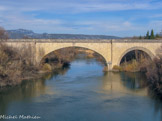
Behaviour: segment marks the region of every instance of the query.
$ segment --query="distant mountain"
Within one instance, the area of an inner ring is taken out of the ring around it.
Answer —
[[[16,30],[7,30],[8,35],[10,39],[16,39],[27,38],[27,37],[31,38],[35,36],[35,33],[33,31],[29,30],[22,29],[18,29]]]
[[[120,37],[113,36],[101,35],[91,35],[75,34],[50,34],[46,33],[40,34],[32,32],[34,31],[22,29],[18,29],[16,30],[7,30],[8,34],[10,39],[19,39],[26,38],[41,39],[120,39]]]

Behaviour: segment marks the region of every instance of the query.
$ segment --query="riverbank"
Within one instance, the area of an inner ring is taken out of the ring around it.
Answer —
[[[162,56],[157,56],[153,61],[153,62],[148,65],[146,74],[148,82],[148,84],[151,90],[162,100]]]
[[[16,48],[8,47],[7,45],[0,43],[0,77],[0,86],[1,88],[7,86],[14,86],[19,84],[23,81],[22,80],[29,78],[34,77],[37,75],[39,69],[37,68],[39,67],[34,66],[30,52],[30,48],[24,48],[24,49],[20,51],[15,49]]]

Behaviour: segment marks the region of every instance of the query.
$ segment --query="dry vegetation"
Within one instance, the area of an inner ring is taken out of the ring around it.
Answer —
[[[134,72],[146,72],[146,68],[147,66],[151,61],[150,57],[144,53],[138,52],[138,56],[136,57],[128,57],[130,58],[134,58],[128,61],[125,61],[120,64],[120,66],[115,65],[113,68],[114,71],[119,71]]]
[[[64,48],[66,49],[61,49],[53,52],[49,54],[45,57],[44,58],[41,63],[41,70],[44,71],[52,71],[59,68],[63,68],[70,65],[70,63],[74,58],[76,54],[75,48]]]
[[[37,69],[33,64],[31,60],[30,53],[29,49],[28,48],[24,48],[22,52],[21,50],[21,54],[20,51],[14,48],[10,47],[7,46],[7,45],[0,43],[0,76],[0,86],[10,86],[19,84],[24,79],[33,76],[34,73],[36,73]]]
[[[8,35],[4,28],[2,27],[0,27],[0,41],[6,41],[8,39]]]
[[[145,58],[146,59],[141,59],[138,61],[135,59],[132,60],[132,61],[124,63],[119,67],[120,71],[133,72],[145,72],[148,70],[146,68],[147,66],[151,61]]]
[[[23,79],[29,78],[35,76],[38,69],[33,63],[34,62],[33,59],[34,59],[33,55],[33,50],[31,45],[25,46],[25,45],[21,48],[17,49],[6,45],[5,42],[8,38],[7,32],[1,27],[0,28],[0,87],[9,86],[17,85],[17,84],[21,83]]]
[[[150,87],[153,91],[154,92],[162,99],[162,54],[161,56],[162,51],[162,47],[161,47],[158,52],[158,53],[157,57],[152,61],[154,62],[152,62],[147,66],[147,70],[146,74],[148,81],[148,83]]]

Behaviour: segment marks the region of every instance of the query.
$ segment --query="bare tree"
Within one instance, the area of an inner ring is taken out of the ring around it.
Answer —
[[[8,34],[3,27],[0,27],[0,41],[7,41],[8,37]]]

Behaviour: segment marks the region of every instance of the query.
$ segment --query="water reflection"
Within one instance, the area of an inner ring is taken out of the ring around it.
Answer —
[[[121,80],[123,83],[123,85],[132,90],[133,88],[135,90],[145,88],[146,86],[146,80],[145,82],[146,78],[144,73],[133,73],[127,72],[123,73],[125,72],[121,73],[120,72]]]
[[[45,94],[52,95],[53,95],[57,92],[53,92],[50,88],[51,87],[46,85],[46,80],[49,80],[53,78],[54,76],[55,78],[59,75],[63,75],[71,68],[65,68],[63,69],[58,69],[58,70],[51,73],[47,73],[39,79],[35,80],[24,80],[22,84],[18,86],[9,88],[10,89],[1,90],[0,95],[0,114],[5,114],[7,107],[8,106],[10,102],[24,100],[28,99],[26,100],[30,101],[31,98],[35,97],[39,97],[41,95]]]
[[[61,75],[65,75],[70,68],[71,67],[65,67],[67,68],[58,69],[50,73],[47,73],[42,76],[41,80],[51,80],[53,78],[57,78],[57,76]]]
[[[105,90],[117,92],[129,93],[145,96],[147,95],[147,90],[145,82],[144,78],[145,79],[146,79],[144,75],[139,73],[129,73],[121,72],[123,73],[115,72],[107,72],[109,73],[105,73],[102,80],[103,82],[103,89]]]
[[[151,104],[153,108],[154,106],[154,113],[155,117],[159,115],[160,115],[161,119],[161,121],[162,121],[162,102],[159,100],[155,100],[157,101],[152,101],[152,103]]]
[[[36,81],[26,82],[22,84],[19,86],[17,86],[6,91],[7,90],[2,91],[0,94],[0,114],[5,114],[7,107],[8,106],[10,102],[22,100],[29,99],[30,101],[30,98],[37,96],[41,95],[39,94],[44,94],[46,91],[47,87],[45,87],[45,81],[43,80],[41,81]]]

